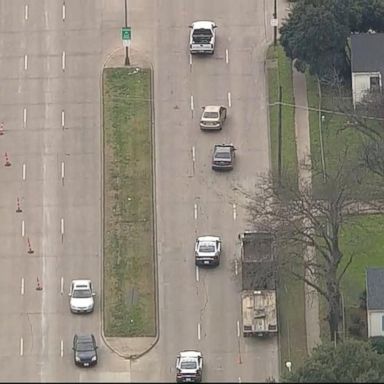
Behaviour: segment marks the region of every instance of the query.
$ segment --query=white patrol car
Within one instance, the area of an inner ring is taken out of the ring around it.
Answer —
[[[72,280],[71,286],[69,294],[70,298],[70,306],[71,312],[76,313],[92,312],[94,309],[94,300],[95,292],[94,294],[91,280]]]
[[[199,266],[207,265],[208,266],[215,266],[219,265],[220,261],[221,249],[221,242],[220,237],[216,236],[201,236],[196,239],[195,248],[195,264]]]
[[[201,382],[202,377],[203,361],[203,357],[201,352],[192,350],[188,351],[183,351],[178,354],[176,361],[176,382]]]

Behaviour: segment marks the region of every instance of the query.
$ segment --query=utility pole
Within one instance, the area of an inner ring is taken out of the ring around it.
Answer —
[[[276,46],[277,42],[277,10],[277,0],[274,0],[274,8],[273,19],[275,20],[274,27],[274,46]]]
[[[128,46],[126,46],[125,49],[125,66],[129,66],[130,64],[129,56],[128,51]],[[125,26],[127,29],[128,25],[128,19],[127,21],[128,15],[127,4],[127,0],[124,0],[125,4]]]
[[[280,85],[279,90],[279,101],[278,106],[279,104],[278,124],[278,182],[280,187],[281,185],[282,164],[282,88]]]

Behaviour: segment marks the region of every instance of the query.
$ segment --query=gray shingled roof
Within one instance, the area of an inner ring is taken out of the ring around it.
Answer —
[[[367,268],[366,273],[367,297],[367,310],[384,310],[384,268]]]
[[[352,72],[375,72],[380,71],[384,77],[384,33],[361,33],[359,34],[351,34],[351,68]]]

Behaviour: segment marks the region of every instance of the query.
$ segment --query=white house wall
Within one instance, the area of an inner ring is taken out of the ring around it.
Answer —
[[[368,337],[379,336],[384,336],[384,332],[382,329],[382,319],[384,315],[384,310],[382,311],[368,311]]]
[[[380,88],[381,86],[381,76],[380,72],[369,72],[365,73],[352,73],[352,81],[353,99],[354,105],[359,102],[360,102],[366,92],[370,90],[370,77],[379,76],[380,80]]]

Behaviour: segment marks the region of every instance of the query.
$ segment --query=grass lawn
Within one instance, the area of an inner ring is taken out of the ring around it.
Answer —
[[[321,86],[321,103],[319,106],[319,89],[317,80],[312,76],[306,73],[308,101],[309,107],[317,109],[320,107],[322,111],[319,117],[318,111],[309,111],[311,150],[311,156],[315,169],[312,178],[314,195],[319,196],[319,187],[323,180],[322,167],[324,166],[327,173],[333,174],[340,166],[340,160],[344,153],[344,149],[347,148],[347,153],[348,163],[353,164],[361,164],[360,153],[364,136],[351,126],[348,122],[348,115],[340,113],[343,111],[348,112],[348,108],[352,108],[351,99],[347,86],[341,90],[342,96],[339,96],[335,90],[325,86]],[[384,184],[384,180],[372,174],[365,179],[365,184],[373,189],[383,188]],[[356,188],[353,192],[356,199],[362,200],[370,195],[362,192],[360,188]],[[322,163],[322,149],[324,161]]]
[[[269,103],[270,103],[269,111],[272,171],[274,175],[278,175],[278,144],[279,104],[272,105],[279,102],[279,88],[281,85],[282,91],[282,102],[289,105],[282,105],[282,143],[281,154],[282,172],[297,180],[298,174],[294,118],[294,99],[292,83],[292,76],[291,61],[285,55],[283,48],[278,44],[275,48],[272,44],[268,50],[267,55]]]
[[[279,279],[278,300],[279,342],[280,340],[280,372],[286,371],[285,362],[290,360],[294,367],[301,366],[304,360],[307,356],[306,329],[305,314],[305,305],[304,286],[303,282],[293,278],[288,272],[282,272]]]
[[[341,234],[340,241],[344,254],[344,263],[348,260],[351,254],[353,256],[353,260],[351,264],[348,268],[342,283],[343,292],[346,306],[359,306],[359,297],[365,288],[365,271],[366,267],[384,267],[384,259],[383,255],[384,245],[384,238],[382,235],[382,228],[384,228],[384,215],[361,215],[353,218],[350,223],[346,224]]]
[[[380,235],[380,230],[384,223],[384,217],[377,215],[366,215],[358,217],[345,219],[340,236],[340,246],[344,255],[343,260],[344,264],[353,254],[353,262],[349,267],[342,281],[342,291],[346,309],[346,329],[352,315],[359,306],[359,298],[365,288],[365,267],[370,266],[384,266],[381,255],[384,243]],[[340,154],[346,146],[349,148],[348,155],[349,162],[358,161],[359,147],[364,137],[355,130],[349,127],[347,123],[347,116],[335,113],[321,112],[325,119],[320,123],[319,116],[318,112],[310,111],[309,117],[310,121],[311,151],[312,161],[321,166],[320,125],[321,124],[326,171],[331,172],[337,169],[338,159]],[[340,101],[339,97],[327,87],[322,87],[321,108],[325,110],[337,111],[337,106]],[[319,108],[319,96],[317,80],[307,74],[308,103],[311,108]],[[329,339],[329,331],[328,324],[325,319],[326,313],[326,302],[321,298],[320,314],[321,320],[321,336],[324,342]],[[364,186],[370,191],[375,190],[382,191],[384,180],[370,174],[365,181]],[[313,174],[313,190],[315,195],[319,196],[317,192],[323,179],[321,174]],[[361,194],[362,189],[357,188],[353,190],[356,199],[362,200],[369,197],[371,193]],[[347,97],[341,102],[346,103]]]
[[[108,337],[154,336],[156,331],[155,308],[154,253],[153,222],[152,154],[150,69],[107,68],[103,72],[104,155],[104,286],[103,299],[104,333]]]
[[[271,45],[267,53],[269,103],[271,104],[269,110],[271,153],[272,171],[276,178],[278,171],[278,122],[279,106],[273,104],[279,102],[279,86],[282,87],[283,102],[290,105],[282,105],[282,144],[281,153],[283,174],[288,174],[297,181],[298,175],[297,154],[295,136],[294,113],[294,101],[291,62],[285,55],[281,46],[275,47]],[[306,341],[304,287],[303,282],[295,280],[290,274],[282,272],[279,277],[278,300],[279,335],[281,372],[286,371],[285,362],[290,361],[296,366],[300,365],[307,355],[306,348]]]

